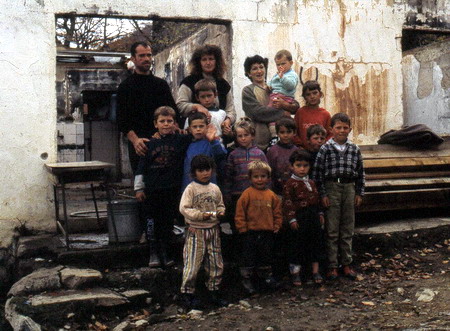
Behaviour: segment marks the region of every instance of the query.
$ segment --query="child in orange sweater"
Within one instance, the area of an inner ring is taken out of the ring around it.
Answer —
[[[236,209],[235,220],[236,229],[240,235],[242,246],[241,265],[240,272],[243,279],[242,283],[245,289],[251,294],[255,293],[255,288],[251,280],[252,275],[255,268],[257,269],[258,276],[264,279],[266,285],[271,288],[275,288],[279,285],[272,275],[273,249],[274,235],[280,230],[282,223],[281,201],[274,192],[267,188],[270,181],[271,169],[269,165],[263,161],[252,161],[248,167],[248,175],[251,183],[251,187],[247,188],[242,194],[237,203]]]

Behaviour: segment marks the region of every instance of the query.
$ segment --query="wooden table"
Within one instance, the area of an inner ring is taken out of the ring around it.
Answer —
[[[80,183],[90,184],[98,223],[100,220],[95,192],[94,185],[103,185],[105,189],[109,208],[111,204],[111,199],[108,185],[111,171],[114,166],[113,164],[99,161],[86,161],[84,162],[50,163],[44,165],[51,175],[54,191],[55,212],[57,228],[62,232],[65,237],[66,245],[67,249],[70,250],[69,226],[67,213],[66,194],[67,184]],[[59,216],[59,210],[58,189],[62,190],[62,198],[64,218],[62,221]],[[114,217],[111,212],[113,230],[117,241],[117,234]]]

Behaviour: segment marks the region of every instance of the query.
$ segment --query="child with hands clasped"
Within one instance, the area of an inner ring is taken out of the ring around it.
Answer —
[[[362,155],[358,146],[347,139],[351,131],[351,121],[348,115],[339,112],[331,117],[331,129],[333,138],[323,145],[318,152],[313,171],[313,178],[318,186],[323,205],[326,209],[326,239],[329,268],[327,275],[330,280],[335,280],[338,276],[339,257],[343,268],[343,275],[351,279],[356,279],[356,272],[349,266],[352,262],[352,238],[354,233],[355,213],[354,209],[360,205],[364,194],[365,178]]]
[[[180,211],[184,217],[187,226],[186,237],[183,254],[184,266],[182,280],[181,291],[184,295],[186,305],[190,308],[199,308],[200,304],[199,299],[195,297],[195,285],[198,273],[203,264],[208,277],[206,284],[211,296],[212,301],[215,305],[222,306],[227,305],[227,302],[220,297],[219,291],[223,270],[223,261],[221,251],[221,247],[219,219],[224,216],[225,210],[221,192],[217,185],[210,182],[214,169],[214,160],[205,155],[197,155],[192,160],[190,170],[194,181],[189,184],[183,193],[180,204]]]
[[[274,235],[279,232],[282,224],[282,220],[281,201],[274,192],[267,188],[270,181],[271,169],[269,165],[263,161],[252,161],[248,167],[248,175],[250,179],[251,186],[244,191],[238,201],[236,206],[235,225],[241,240],[241,266],[240,271],[244,288],[252,295],[256,290],[251,279],[254,269],[256,269],[258,276],[261,277],[269,288],[275,288],[279,285],[272,275]]]
[[[293,174],[284,187],[283,194],[283,205],[284,219],[289,222],[289,229],[287,235],[289,268],[294,286],[301,286],[300,268],[302,264],[312,263],[312,277],[315,284],[321,284],[323,280],[319,272],[319,267],[321,232],[321,226],[324,222],[324,218],[323,213],[319,211],[319,195],[315,184],[308,176],[312,161],[311,156],[306,150],[297,150],[292,153],[289,160]]]
[[[272,107],[275,100],[280,99],[292,104],[295,100],[294,98],[299,79],[297,74],[291,68],[293,64],[292,55],[288,50],[281,50],[276,53],[275,57],[275,61],[277,69],[277,72],[270,81],[268,85],[271,91],[268,107]],[[275,123],[270,123],[269,127],[272,137],[276,137],[276,132]]]

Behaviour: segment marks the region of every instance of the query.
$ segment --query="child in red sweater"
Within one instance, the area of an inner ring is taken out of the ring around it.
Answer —
[[[300,269],[301,264],[312,263],[312,276],[315,284],[321,284],[323,280],[319,272],[319,261],[321,246],[321,226],[324,222],[323,212],[319,212],[319,194],[314,182],[310,179],[308,175],[311,165],[311,156],[307,151],[299,150],[293,153],[289,159],[292,169],[293,174],[284,187],[283,196],[283,210],[285,220],[289,222],[288,241],[288,253],[289,267],[294,286],[301,286]]]
[[[252,161],[248,167],[248,175],[250,179],[251,186],[244,191],[238,201],[236,206],[235,225],[238,232],[239,232],[242,244],[241,265],[240,272],[243,279],[242,283],[245,289],[251,294],[255,293],[255,289],[251,280],[252,274],[256,267],[258,275],[264,280],[266,285],[271,288],[276,288],[278,284],[272,275],[273,251],[274,234],[278,233],[282,224],[282,220],[281,201],[274,192],[267,188],[270,181],[271,169],[269,165],[263,161]]]
[[[314,124],[320,124],[327,130],[327,141],[331,136],[331,127],[330,123],[331,117],[330,113],[325,109],[319,107],[321,99],[323,96],[320,85],[317,81],[309,80],[303,85],[302,94],[303,98],[305,99],[306,105],[298,109],[294,117],[297,127],[297,135],[294,140],[295,144],[306,149],[307,147],[307,131],[308,127]]]

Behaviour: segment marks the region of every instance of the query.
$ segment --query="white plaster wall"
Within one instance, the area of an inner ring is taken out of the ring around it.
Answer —
[[[420,62],[412,55],[407,55],[403,60],[403,72],[405,83],[404,89],[405,111],[405,125],[424,124],[440,135],[450,135],[450,88],[444,88],[442,85],[443,74],[442,69],[436,62],[432,62],[432,92],[422,99],[418,97],[419,76]]]
[[[47,176],[44,167],[44,163],[56,161],[56,127],[55,72],[54,15],[34,1],[11,2],[2,0],[0,4],[0,70],[2,78],[0,85],[0,164],[1,173],[0,208],[0,219],[16,219],[27,224],[31,228],[48,230],[54,228],[53,211],[50,201],[51,193]]]
[[[295,65],[314,66],[318,68],[326,96],[323,104],[334,113],[340,109],[332,109],[337,101],[333,95],[345,88],[351,77],[357,77],[363,82],[369,70],[381,75],[386,71],[385,87],[389,92],[384,98],[383,108],[376,110],[385,113],[383,126],[387,129],[402,124],[401,82],[401,51],[396,40],[401,34],[402,14],[394,9],[391,0],[368,1],[340,0],[335,1],[323,0],[193,0],[189,1],[145,0],[26,0],[16,1],[0,0],[0,69],[2,76],[0,87],[0,162],[2,189],[0,195],[0,219],[21,219],[34,228],[50,230],[54,228],[51,190],[43,164],[56,161],[56,119],[54,14],[74,12],[82,14],[117,15],[147,17],[155,14],[161,17],[196,18],[206,19],[211,18],[231,21],[233,46],[231,62],[233,78],[232,82],[237,109],[240,110],[242,88],[249,83],[243,72],[243,63],[246,56],[258,53],[272,58],[278,49],[287,48],[294,53]],[[340,59],[353,65],[351,69],[343,74],[342,83],[335,85],[332,76]],[[358,142],[374,142],[380,132],[357,132]],[[360,117],[370,116],[373,101]],[[48,153],[47,161],[41,158],[41,153]]]

